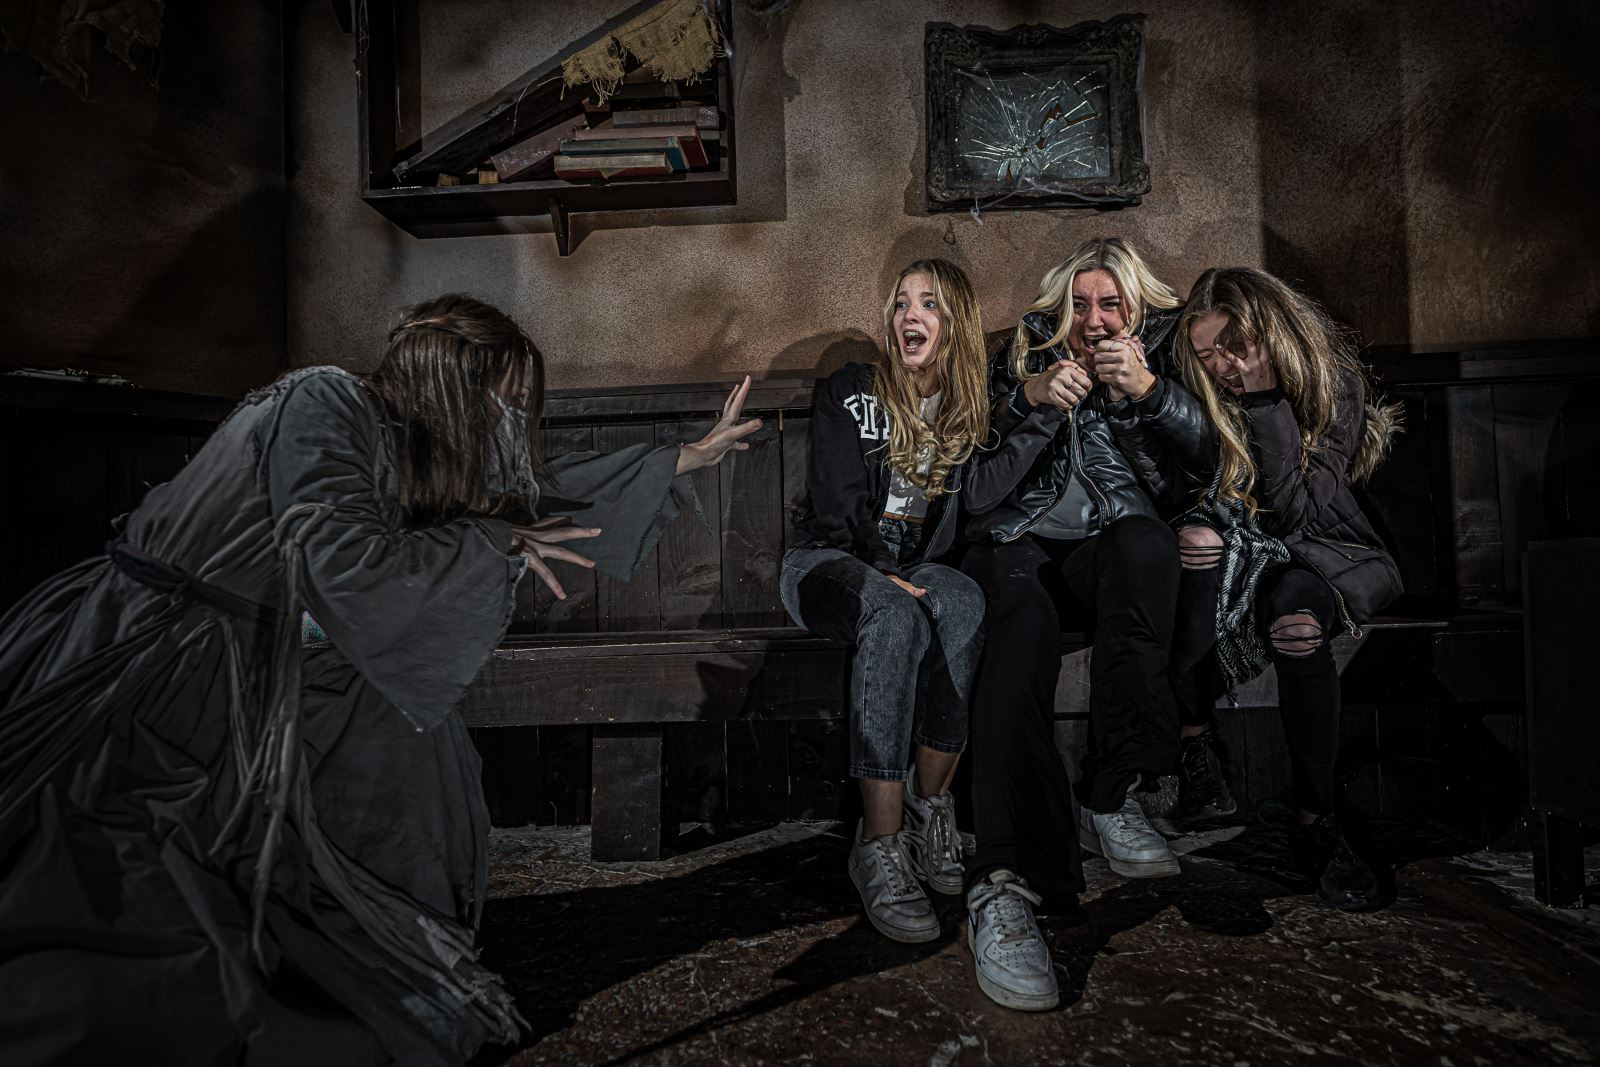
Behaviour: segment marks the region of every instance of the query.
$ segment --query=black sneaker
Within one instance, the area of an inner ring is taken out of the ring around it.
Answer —
[[[1238,808],[1226,781],[1219,743],[1214,732],[1209,730],[1200,734],[1182,738],[1180,750],[1179,781],[1179,812],[1184,821],[1200,821],[1232,815]]]
[[[1323,815],[1311,824],[1296,824],[1290,826],[1289,843],[1296,865],[1316,886],[1317,895],[1330,906],[1343,911],[1364,911],[1382,907],[1384,900],[1377,872],[1353,849],[1333,815]]]

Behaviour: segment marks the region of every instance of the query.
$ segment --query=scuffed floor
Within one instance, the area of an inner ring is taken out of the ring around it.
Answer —
[[[1478,853],[1450,859],[1438,843],[1385,841],[1392,854],[1436,854],[1401,866],[1394,905],[1366,916],[1335,913],[1296,891],[1271,832],[1228,829],[1183,839],[1184,876],[1156,882],[1123,882],[1097,860],[1088,864],[1087,922],[1044,921],[1062,985],[1062,1008],[1038,1016],[1009,1011],[987,1000],[974,983],[959,900],[937,897],[947,935],[923,947],[893,944],[867,927],[844,869],[844,831],[834,824],[784,824],[729,840],[685,838],[680,856],[655,864],[594,864],[585,828],[495,831],[485,959],[507,977],[533,1029],[524,1048],[486,1054],[481,1063],[855,1063],[875,1065],[1200,1063],[1258,1067],[1285,1063],[1558,1064],[1600,1062],[1600,906],[1560,913],[1536,905],[1527,855]]]

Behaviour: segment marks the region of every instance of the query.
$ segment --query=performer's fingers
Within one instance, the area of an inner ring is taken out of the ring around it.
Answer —
[[[566,600],[566,592],[552,571],[535,555],[531,551],[524,553],[528,559],[530,568],[558,599]]]
[[[575,539],[587,539],[599,536],[602,532],[600,528],[568,527],[546,531],[542,531],[537,540],[545,544],[552,544]]]
[[[551,544],[574,539],[592,538],[602,533],[599,528],[578,527],[568,525],[552,528],[531,527],[518,529],[517,533],[525,542],[544,544]]]
[[[752,419],[729,428],[728,433],[734,439],[742,438],[760,429],[763,424],[760,419]]]
[[[543,530],[571,523],[573,518],[569,515],[557,515],[539,519],[525,529],[538,530]]]
[[[731,392],[723,410],[723,419],[731,421],[737,420],[752,384],[751,376],[746,375],[740,385],[736,386]]]
[[[595,565],[593,560],[570,549],[555,545],[543,545],[538,550],[538,555],[543,559],[557,559],[590,569]]]

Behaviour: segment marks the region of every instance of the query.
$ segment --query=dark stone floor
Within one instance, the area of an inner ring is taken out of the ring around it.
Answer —
[[[1087,922],[1045,921],[1064,995],[1059,1010],[1036,1015],[1008,1011],[985,999],[974,982],[958,899],[939,898],[946,936],[922,947],[890,943],[866,925],[844,868],[845,833],[838,825],[789,823],[721,841],[693,830],[675,859],[638,865],[592,863],[585,828],[497,830],[484,935],[486,961],[506,975],[532,1028],[523,1048],[487,1054],[482,1063],[689,1063],[1032,1064],[1426,1064],[1439,1066],[1600,1063],[1600,902],[1580,911],[1552,911],[1535,903],[1526,853],[1451,853],[1449,838],[1416,833],[1379,835],[1385,850],[1402,857],[1393,906],[1364,916],[1333,912],[1297,890],[1273,832],[1236,827],[1182,839],[1184,876],[1155,882],[1123,882],[1097,860],[1088,864]]]

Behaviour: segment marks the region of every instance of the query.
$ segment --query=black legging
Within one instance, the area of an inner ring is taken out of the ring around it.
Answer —
[[[1332,813],[1336,794],[1335,773],[1340,738],[1341,706],[1340,683],[1329,641],[1340,624],[1331,587],[1319,575],[1293,562],[1264,574],[1256,595],[1256,617],[1277,673],[1280,713],[1286,733],[1293,772],[1293,800],[1300,808],[1319,814]],[[1181,585],[1172,665],[1183,725],[1208,724],[1220,684],[1210,650],[1214,642],[1215,608],[1220,568],[1184,569]],[[1321,632],[1309,654],[1295,655],[1283,651],[1309,644],[1272,631],[1276,619],[1296,615],[1311,615]]]
[[[1115,811],[1142,775],[1166,773],[1176,760],[1179,725],[1167,673],[1180,571],[1174,531],[1153,517],[1133,516],[1112,523],[1096,536],[1079,542],[1053,542],[1024,535],[1013,542],[974,545],[962,565],[984,590],[987,610],[985,651],[976,685],[969,740],[977,853],[968,861],[968,884],[997,867],[1010,867],[1048,896],[1076,894],[1083,886],[1068,777],[1054,740],[1054,700],[1059,672],[1062,619],[1092,625],[1095,645],[1091,663],[1090,730],[1078,797],[1092,810]]]

